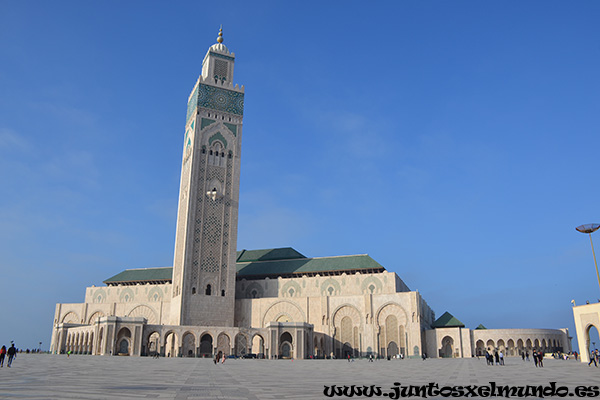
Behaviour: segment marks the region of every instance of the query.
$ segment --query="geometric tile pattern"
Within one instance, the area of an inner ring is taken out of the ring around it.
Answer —
[[[238,92],[203,84],[199,84],[197,91],[197,106],[238,115],[243,115],[244,99],[244,94]]]

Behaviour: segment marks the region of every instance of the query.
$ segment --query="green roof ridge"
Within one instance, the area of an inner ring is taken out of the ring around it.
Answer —
[[[121,282],[150,281],[155,281],[172,280],[172,275],[173,267],[154,267],[152,268],[127,269],[103,281],[103,283]]]
[[[246,250],[238,251],[237,262],[267,261],[274,260],[303,259],[307,258],[304,255],[291,247],[286,247],[282,248],[274,248],[251,250]]]
[[[433,327],[436,328],[459,327],[463,328],[466,326],[451,314],[450,313],[446,311],[443,315],[438,318],[433,324]]]
[[[477,326],[478,327],[474,329],[478,330],[487,330],[487,328],[482,324],[480,324]]]

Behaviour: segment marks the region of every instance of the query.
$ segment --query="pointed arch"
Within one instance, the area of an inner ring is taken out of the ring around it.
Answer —
[[[306,322],[305,314],[302,309],[295,304],[289,301],[279,301],[275,303],[268,308],[264,314],[262,320],[263,321],[262,326],[265,327],[271,322],[276,321],[283,315],[289,316],[290,322]]]
[[[139,305],[131,310],[127,315],[129,317],[143,317],[147,319],[147,324],[152,325],[157,323],[156,314],[153,309],[148,306],[144,305]]]
[[[81,319],[80,318],[75,312],[71,311],[64,315],[61,321],[63,323],[81,323]]]

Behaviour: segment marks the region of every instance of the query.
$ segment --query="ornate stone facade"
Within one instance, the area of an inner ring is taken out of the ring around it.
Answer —
[[[164,356],[206,357],[219,353],[274,358],[393,356],[420,357],[425,351],[430,356],[470,357],[482,342],[493,347],[515,344],[524,337],[568,349],[568,335],[561,331],[526,331],[515,336],[509,331],[496,330],[483,333],[453,326],[436,326],[435,315],[419,293],[411,290],[395,273],[389,272],[367,255],[318,258],[307,258],[291,248],[236,252],[244,88],[232,85],[235,57],[222,42],[221,33],[218,43],[210,47],[203,61],[202,72],[189,97],[184,139],[180,191],[173,268],[127,270],[105,281],[106,286],[86,288],[85,303],[56,305],[50,351],[105,355],[122,354],[140,356],[159,353]]]

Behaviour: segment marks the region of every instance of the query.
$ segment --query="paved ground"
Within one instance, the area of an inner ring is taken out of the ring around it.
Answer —
[[[533,363],[514,358],[507,359],[505,366],[486,366],[485,359],[440,359],[379,361],[371,363],[364,360],[349,363],[343,360],[270,361],[266,360],[229,360],[224,364],[215,366],[209,359],[157,359],[133,357],[87,356],[28,355],[24,354],[18,356],[12,368],[0,368],[0,399],[231,399],[325,399],[324,385],[380,385],[387,393],[396,381],[404,385],[419,385],[434,382],[440,385],[489,385],[490,380],[500,385],[546,385],[552,380],[573,390],[578,385],[600,385],[600,368],[590,367],[575,361],[545,360],[545,368],[534,368]]]

